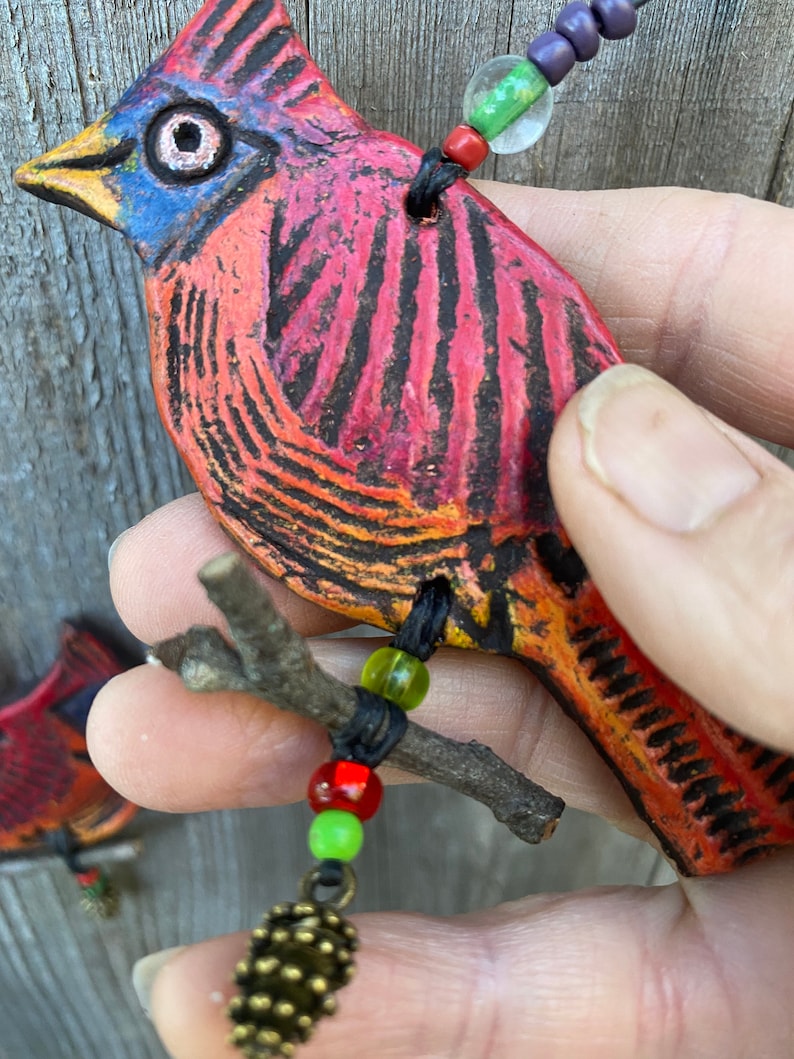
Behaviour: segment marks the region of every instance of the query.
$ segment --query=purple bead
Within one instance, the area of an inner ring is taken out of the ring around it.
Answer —
[[[572,45],[565,37],[555,32],[544,32],[527,47],[527,57],[540,71],[552,87],[560,83],[573,67],[576,60],[575,52]]]
[[[616,40],[630,36],[636,27],[637,21],[637,12],[632,0],[591,0],[591,8],[599,24],[599,31],[602,37],[608,40]]]
[[[582,62],[588,61],[595,57],[599,49],[600,39],[598,24],[591,8],[581,0],[575,0],[563,8],[558,17],[555,24],[555,30],[571,42],[577,61]]]

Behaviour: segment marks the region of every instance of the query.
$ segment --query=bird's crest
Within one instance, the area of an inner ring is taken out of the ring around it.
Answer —
[[[175,82],[186,80],[233,89],[236,94],[271,101],[278,96],[279,106],[288,107],[319,91],[321,86],[326,93],[329,87],[326,80],[314,63],[292,25],[290,18],[280,0],[210,0],[200,10],[155,64],[151,72]]]
[[[293,28],[286,12],[279,0],[219,0],[204,5],[166,51],[161,60],[163,73],[181,73],[203,81],[219,81],[236,85],[247,84],[254,78],[263,78],[292,63],[296,70],[295,60],[308,57]]]

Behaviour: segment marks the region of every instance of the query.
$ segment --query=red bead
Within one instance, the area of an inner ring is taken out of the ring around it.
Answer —
[[[487,141],[476,129],[466,124],[460,124],[449,133],[442,145],[442,152],[451,161],[471,172],[484,162],[489,152],[489,146]]]
[[[92,867],[82,871],[75,873],[76,879],[81,887],[87,887],[94,886],[100,880],[101,874],[100,868]]]
[[[330,809],[344,810],[353,813],[362,821],[369,819],[377,812],[381,802],[383,791],[382,783],[376,773],[366,765],[348,761],[331,761],[323,764],[313,773],[308,786],[308,800],[313,811],[317,813]]]

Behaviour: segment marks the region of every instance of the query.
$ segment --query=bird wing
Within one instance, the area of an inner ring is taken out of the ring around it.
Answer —
[[[39,833],[61,825],[62,820],[59,805],[68,794],[74,780],[75,770],[66,740],[55,721],[45,712],[28,711],[6,721],[4,709],[0,714],[0,849],[14,849],[28,844]]]
[[[164,420],[205,497],[225,527],[270,570],[308,597],[377,623],[413,597],[417,583],[468,564],[475,569],[491,565],[491,542],[520,541],[554,521],[544,462],[553,420],[575,389],[619,358],[613,342],[578,285],[494,207],[466,185],[449,188],[436,223],[422,227],[406,214],[404,196],[421,158],[417,149],[394,136],[370,131],[329,156],[285,165],[197,246],[186,240],[180,262],[172,261],[146,276],[151,313],[154,384]],[[479,533],[482,555],[470,554]]]

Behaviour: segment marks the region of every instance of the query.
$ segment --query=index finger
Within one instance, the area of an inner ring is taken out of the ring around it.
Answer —
[[[575,276],[598,308],[626,359],[650,368],[732,425],[766,440],[794,446],[794,297],[794,210],[741,196],[675,188],[640,189],[625,191],[564,192],[488,183],[481,189],[524,230]]]
[[[131,632],[142,641],[149,644],[176,635],[192,624],[225,625],[224,618],[210,601],[196,575],[204,564],[224,552],[240,549],[215,521],[201,495],[193,493],[170,502],[153,512],[118,538],[113,544],[109,558],[110,587],[118,612]],[[279,611],[305,637],[318,636],[351,627],[355,622],[301,598],[253,563],[252,572],[272,596]]]

